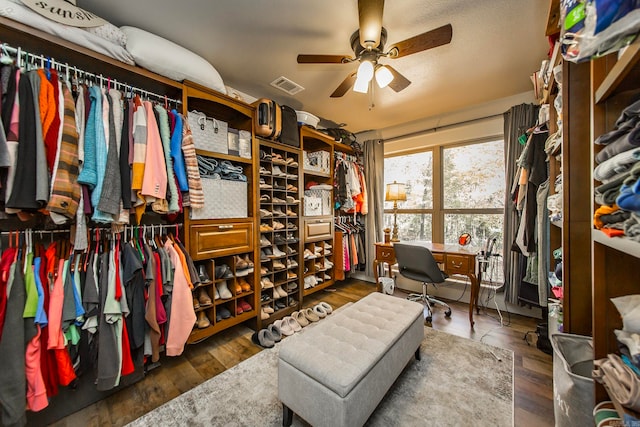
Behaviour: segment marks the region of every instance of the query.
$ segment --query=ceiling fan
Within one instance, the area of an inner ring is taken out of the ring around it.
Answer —
[[[384,0],[358,0],[359,29],[354,32],[350,39],[350,44],[354,52],[354,56],[299,54],[296,61],[300,64],[323,64],[360,62],[358,70],[348,75],[344,81],[338,86],[330,96],[335,97],[342,97],[352,86],[356,92],[366,93],[370,82],[375,74],[376,81],[381,88],[388,86],[396,92],[401,91],[411,84],[409,80],[389,65],[383,65],[378,62],[380,58],[388,58],[395,59],[450,43],[452,38],[452,26],[448,24],[438,28],[415,36],[395,44],[385,51],[384,45],[387,38],[387,31],[382,25],[382,18],[384,6]]]

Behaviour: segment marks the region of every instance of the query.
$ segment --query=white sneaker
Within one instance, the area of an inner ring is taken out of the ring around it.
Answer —
[[[286,177],[287,174],[282,171],[277,165],[274,165],[272,168],[272,175],[275,176],[282,177]]]

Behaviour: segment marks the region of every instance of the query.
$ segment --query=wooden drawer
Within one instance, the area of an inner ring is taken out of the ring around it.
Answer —
[[[392,246],[386,246],[376,245],[376,261],[383,262],[391,264],[395,264],[395,252]]]
[[[467,274],[469,271],[469,257],[456,255],[452,255],[446,254],[446,270],[448,274]]]
[[[253,223],[249,222],[243,223],[231,223],[213,224],[191,225],[190,230],[190,254],[194,260],[200,260],[252,251],[253,247]]]
[[[321,219],[304,219],[304,240],[305,242],[322,240],[327,239],[333,239],[333,218],[325,218]]]
[[[445,255],[442,253],[434,253],[432,254],[434,258],[437,263],[444,263],[445,261]]]

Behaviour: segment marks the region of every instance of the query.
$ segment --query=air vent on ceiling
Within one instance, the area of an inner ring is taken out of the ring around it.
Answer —
[[[294,95],[305,89],[303,87],[287,78],[283,76],[279,77],[269,84],[277,88],[278,88],[291,95]]]

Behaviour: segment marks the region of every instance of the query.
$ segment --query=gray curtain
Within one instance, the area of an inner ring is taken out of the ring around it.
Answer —
[[[375,258],[375,248],[374,243],[379,242],[383,240],[383,236],[384,182],[384,154],[383,141],[379,139],[365,141],[363,145],[365,174],[367,187],[368,213],[365,217],[366,235],[366,257],[367,263],[365,272],[367,277],[374,278],[373,266],[373,262]]]
[[[521,265],[521,255],[517,252],[511,251],[511,246],[515,239],[519,222],[519,214],[511,196],[512,180],[517,179],[516,174],[517,170],[516,161],[522,152],[524,146],[517,141],[519,137],[536,124],[539,106],[531,104],[521,104],[513,107],[508,111],[504,113],[504,149],[505,171],[505,191],[503,237],[503,260],[505,284],[505,302],[517,303],[518,293],[520,283]]]

